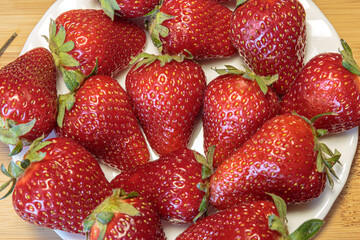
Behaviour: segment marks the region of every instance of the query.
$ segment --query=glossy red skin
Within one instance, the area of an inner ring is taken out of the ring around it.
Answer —
[[[26,142],[31,142],[44,134],[46,136],[56,127],[57,105],[56,76],[56,68],[51,54],[46,48],[36,48],[27,52],[12,62],[5,66],[0,71],[0,116],[4,119],[11,119],[15,121],[19,124],[27,123],[36,118],[36,123],[30,132],[20,137],[20,139]]]
[[[120,15],[126,18],[133,18],[142,17],[153,10],[157,4],[158,5],[160,2],[160,0],[141,0],[137,1],[131,0],[116,0],[116,1],[119,5],[120,10],[117,11]]]
[[[165,234],[162,227],[160,219],[153,204],[144,198],[140,196],[141,197],[129,198],[121,201],[123,201],[132,205],[140,212],[138,216],[131,216],[120,212],[116,212],[112,220],[108,223],[107,228],[105,235],[103,239],[106,240],[116,239],[117,240],[140,239],[153,240],[166,240]],[[91,227],[89,234],[89,240],[98,240],[99,233],[99,229],[98,222],[94,222],[96,223]]]
[[[185,149],[179,149],[169,154],[162,156],[158,160],[152,161],[145,165],[142,165],[135,169],[130,171],[122,172],[111,181],[112,188],[121,188],[128,192],[133,191],[137,191],[140,195],[148,198],[151,202],[155,204],[162,219],[173,222],[180,223],[190,223],[199,212],[199,207],[205,193],[197,188],[197,184],[204,182],[201,177],[202,165],[196,161],[192,150],[184,148]]]
[[[71,110],[65,112],[65,114],[62,128],[57,128],[57,135],[71,138],[81,144],[96,157],[99,161],[117,169],[124,170],[129,169],[148,162],[150,158],[149,151],[144,137],[135,115],[128,96],[125,91],[116,80],[108,76],[97,75],[89,78],[75,94],[76,102]]]
[[[231,20],[231,38],[232,42],[247,65],[257,74],[263,76],[279,74],[279,80],[274,83],[273,87],[279,95],[283,95],[295,79],[304,64],[305,49],[306,43],[306,34],[305,11],[302,5],[296,0],[249,0],[235,10]]]
[[[54,138],[47,140],[53,142],[39,151],[46,153],[45,159],[32,163],[18,180],[12,196],[14,208],[18,215],[26,221],[40,226],[75,233],[82,233],[83,229],[82,222],[94,208],[112,193],[111,189],[98,163],[94,157],[80,145],[70,139],[62,138]]]
[[[278,232],[270,230],[268,227],[268,217],[271,215],[279,215],[273,202],[267,201],[256,201],[249,203],[242,203],[239,205],[231,207],[208,216],[199,220],[188,228],[175,239],[178,240],[204,240],[202,239],[215,240],[244,239],[245,240],[255,239],[260,240],[275,240],[280,239],[280,235]]]
[[[251,136],[266,121],[277,114],[280,106],[279,99],[274,91],[269,89],[265,96],[256,82],[245,78],[240,75],[227,74],[219,76],[209,83],[205,92],[203,112],[202,117],[203,121],[204,141],[204,149],[208,149],[212,145],[216,145],[213,161],[214,168],[227,158]]]
[[[247,141],[229,158],[220,165],[210,179],[210,190],[211,194],[210,201],[214,206],[221,209],[240,203],[270,198],[265,192],[272,192],[284,199],[286,203],[291,204],[306,202],[318,197],[325,188],[326,178],[326,172],[317,172],[316,163],[316,157],[317,153],[314,149],[314,137],[309,124],[304,121],[301,117],[289,114],[279,115],[269,120]]]
[[[181,148],[187,147],[188,144],[201,108],[206,82],[205,74],[200,65],[190,60],[185,60],[179,63],[174,60],[160,67],[160,61],[157,60],[148,66],[143,65],[137,69],[131,68],[126,77],[126,88],[131,100],[138,118],[150,145],[160,156]]]
[[[191,0],[165,0],[159,10],[164,13],[176,17],[172,19],[164,21],[162,25],[166,27],[171,31],[168,37],[160,37],[163,47],[163,54],[176,55],[186,49],[191,52],[195,59],[209,59],[229,57],[235,54],[236,50],[232,45],[230,39],[230,20],[232,11],[218,3],[214,1],[202,0],[193,1]]]
[[[310,119],[317,115],[330,112],[336,113],[336,115],[320,117],[313,125],[318,129],[326,129],[330,133],[339,133],[350,129],[360,125],[360,77],[350,72],[342,66],[342,58],[340,54],[336,53],[324,53],[316,56],[307,63],[300,73],[295,82],[287,93],[283,97],[281,105],[281,112],[285,113],[294,111]]]
[[[80,63],[80,67],[75,68],[83,72],[86,76],[89,75],[96,64],[96,58],[98,61],[98,70],[97,74],[104,75],[115,76],[121,70],[128,66],[132,57],[137,55],[143,50],[146,40],[146,36],[144,30],[138,26],[122,18],[116,17],[113,22],[102,10],[86,9],[77,9],[64,12],[57,17],[56,24],[64,26],[66,33],[66,37],[65,41],[73,41],[76,47],[68,53],[76,59]],[[67,67],[65,69],[75,69]]]

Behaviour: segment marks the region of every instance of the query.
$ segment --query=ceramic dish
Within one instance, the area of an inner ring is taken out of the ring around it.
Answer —
[[[310,203],[299,206],[289,208],[288,221],[290,232],[298,227],[302,222],[311,218],[318,218],[323,219],[331,208],[334,202],[344,186],[348,176],[356,150],[358,139],[358,128],[353,129],[338,135],[324,138],[323,141],[332,149],[338,149],[342,154],[341,160],[342,166],[336,165],[335,170],[340,180],[336,181],[333,190],[328,185],[320,197]],[[340,39],[333,27],[315,4],[309,0],[300,0],[306,10],[307,16],[307,38],[306,61],[321,52],[337,52],[340,47]],[[95,0],[80,1],[68,0],[58,0],[51,6],[38,23],[29,36],[22,50],[21,54],[33,48],[41,46],[47,47],[47,43],[41,35],[48,35],[48,28],[51,17],[53,20],[61,13],[71,9],[90,8],[100,8],[99,3]],[[224,66],[224,64],[230,64],[238,67],[242,62],[237,55],[231,58],[223,60],[209,61],[201,63],[206,74],[208,83],[218,75],[210,68]],[[203,134],[200,122],[194,132],[189,147],[203,154]],[[187,227],[164,223],[164,229],[169,240],[172,240]],[[62,238],[68,240],[85,240],[84,236],[75,234],[71,234],[61,231],[55,231]],[[103,166],[103,170],[109,180],[116,176],[117,172]],[[149,53],[158,53],[148,37],[145,51]],[[127,70],[124,70],[116,77],[120,84],[124,87]],[[59,93],[63,93],[67,91],[59,75],[58,87]],[[13,158],[17,160],[23,156],[20,154]],[[152,152],[152,159],[157,159],[156,155]],[[49,137],[55,136],[53,132]],[[26,152],[25,148],[22,153]]]

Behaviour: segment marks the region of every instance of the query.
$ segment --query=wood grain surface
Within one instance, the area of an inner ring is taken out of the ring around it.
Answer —
[[[326,223],[320,232],[315,238],[320,240],[343,239],[360,239],[360,152],[359,147],[357,151],[348,180],[343,190],[325,219]],[[0,67],[1,67],[14,60],[19,54],[28,36],[36,24],[49,7],[56,1],[52,0],[13,0],[9,1],[0,0],[0,46],[15,32],[19,35],[17,37],[0,59]],[[352,48],[357,62],[360,63],[360,0],[313,0],[318,6],[333,25],[340,37],[346,40]],[[25,222],[17,216],[12,207],[11,198],[0,201],[0,239],[47,240],[60,240],[60,238],[54,231],[29,224]],[[8,156],[9,150],[7,145],[0,143],[0,163],[7,165],[10,160]],[[0,173],[0,183],[5,182],[5,177]],[[87,1],[96,1],[94,0],[84,0]]]

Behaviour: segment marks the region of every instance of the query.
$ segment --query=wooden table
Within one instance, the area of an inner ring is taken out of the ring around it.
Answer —
[[[326,218],[326,223],[316,238],[321,240],[342,239],[360,239],[360,151],[358,148],[348,180],[341,194]],[[56,0],[12,0],[10,1],[0,1],[0,45],[2,45],[13,32],[17,32],[18,36],[0,59],[0,68],[15,59],[19,54],[29,34],[44,13]],[[360,0],[314,0],[336,29],[340,37],[345,39],[352,48],[357,62],[360,63]],[[25,222],[17,216],[12,207],[11,198],[0,201],[0,239],[16,239],[51,240],[60,239],[54,231],[34,226]],[[11,158],[7,156],[9,149],[5,144],[0,143],[0,163],[7,165]],[[0,183],[5,182],[5,177],[0,175]]]

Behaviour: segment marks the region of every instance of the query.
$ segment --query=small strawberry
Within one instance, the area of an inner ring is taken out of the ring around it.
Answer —
[[[331,112],[335,114],[325,116],[314,123],[314,127],[326,129],[330,133],[337,133],[345,131],[360,125],[360,68],[356,63],[353,57],[351,49],[346,42],[342,39],[342,45],[344,49],[339,53],[323,53],[316,56],[309,61],[304,67],[289,90],[284,96],[281,103],[281,112],[285,113],[294,111],[303,116],[311,118],[322,113]]]
[[[249,138],[266,121],[277,114],[279,107],[279,100],[275,92],[266,85],[272,83],[275,78],[258,77],[248,69],[244,72],[229,66],[224,70],[217,70],[217,72],[225,75],[220,75],[209,83],[205,92],[203,112],[202,117],[203,121],[204,143],[204,149],[206,150],[211,146],[215,145],[216,149],[213,161],[215,168]]]
[[[140,164],[144,164],[151,158],[147,147],[146,142],[133,110],[129,97],[125,91],[116,80],[108,76],[95,75],[86,80],[79,90],[71,98],[74,103],[71,110],[66,110],[62,124],[56,129],[59,136],[71,138],[81,144],[89,151],[100,161],[112,167],[123,170],[135,167]]]
[[[40,143],[40,139],[35,140],[21,162],[11,162],[7,170],[2,164],[1,168],[2,172],[11,179],[0,187],[2,192],[9,184],[13,184],[10,190],[5,196],[6,197],[13,191],[12,197],[14,209],[21,218],[30,223],[49,228],[61,230],[74,233],[82,233],[83,228],[82,225],[83,220],[90,214],[92,210],[111,194],[109,183],[105,177],[98,163],[94,157],[80,145],[70,139],[62,138],[53,138]]]
[[[287,221],[286,216],[287,211],[285,202],[276,195],[271,194],[273,201],[268,200],[256,201],[249,203],[241,203],[237,205],[218,212],[204,218],[192,225],[177,237],[176,240],[201,240],[205,239],[212,240],[245,239],[275,240],[282,239],[305,240],[312,238],[320,229],[324,222],[318,219],[312,219],[305,222],[300,227],[290,234],[286,225]]]
[[[57,105],[56,74],[56,68],[51,54],[46,48],[36,48],[27,52],[12,62],[5,66],[0,71],[0,141],[12,145],[17,145],[11,154],[15,154],[22,150],[23,143],[30,143],[42,135],[47,135],[56,127]]]
[[[143,53],[133,60],[143,59],[131,68],[126,77],[126,88],[131,100],[138,118],[151,147],[160,155],[169,153],[177,149],[186,147],[190,139],[193,129],[201,108],[206,82],[205,74],[200,65],[182,55],[175,56],[163,55],[157,56]]]
[[[159,4],[160,0],[136,0],[138,1],[130,0],[99,0],[104,11],[111,19],[114,19],[115,12],[119,14],[121,16],[125,18],[133,18],[142,17],[152,11],[155,7],[155,6]]]
[[[279,95],[283,95],[289,87],[303,66],[304,62],[306,39],[306,34],[305,11],[301,3],[297,0],[240,0],[231,20],[231,38],[232,42],[247,65],[257,74],[263,76],[274,75],[279,74],[279,80],[273,86],[275,90]]]
[[[75,9],[63,13],[58,16],[55,21],[51,21],[48,41],[57,66],[64,76],[65,83],[69,90],[73,91],[81,84],[85,77],[91,74],[94,68],[98,65],[97,74],[102,75],[108,75],[113,77],[121,70],[128,66],[132,56],[136,56],[143,50],[146,40],[146,36],[144,30],[133,23],[121,18],[117,17],[112,21],[102,10],[88,9]]]
[[[232,206],[238,203],[265,199],[269,197],[264,192],[271,192],[283,198],[288,204],[292,204],[310,201],[320,195],[324,189],[327,175],[331,185],[334,185],[330,173],[336,176],[331,167],[338,161],[340,154],[336,151],[334,153],[322,143],[318,143],[318,138],[327,132],[320,130],[315,130],[311,123],[317,119],[307,120],[297,115],[287,114],[274,117],[266,122],[261,128],[232,155],[219,166],[211,177],[210,182],[211,204],[220,209]]]
[[[89,240],[115,239],[119,240],[136,239],[159,240],[165,240],[166,238],[161,223],[160,219],[153,204],[135,192],[127,194],[122,189],[116,189],[111,196],[104,200],[84,221],[84,230]]]
[[[159,158],[159,159],[140,166],[133,170],[122,172],[111,181],[112,188],[121,188],[128,192],[133,191],[139,192],[140,195],[149,199],[156,207],[162,219],[173,222],[180,223],[192,222],[195,218],[195,221],[202,213],[206,211],[207,205],[207,193],[205,188],[207,175],[206,171],[211,169],[210,165],[198,159],[200,155],[189,149],[183,148],[174,151]],[[202,170],[203,165],[205,170]]]
[[[230,39],[230,20],[232,11],[218,3],[214,1],[204,0],[199,0],[195,1],[189,0],[164,0],[157,10],[153,14],[149,29],[153,43],[163,54],[175,55],[181,53],[187,50],[193,55],[195,59],[208,59],[229,57],[236,53],[236,49],[232,45]]]

